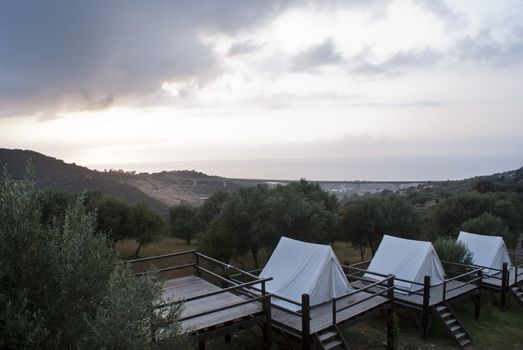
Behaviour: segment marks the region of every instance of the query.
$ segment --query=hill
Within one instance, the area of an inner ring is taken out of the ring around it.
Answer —
[[[70,192],[80,192],[84,190],[100,191],[105,194],[119,198],[129,203],[133,203],[144,202],[148,204],[154,209],[160,212],[167,212],[168,208],[166,204],[151,197],[136,188],[118,180],[113,174],[94,171],[84,167],[74,164],[68,164],[61,160],[32,151],[24,150],[20,150],[0,149],[0,166],[3,170],[4,166],[10,175],[16,179],[20,179],[25,176],[27,164],[30,160],[34,174],[34,180],[38,188],[55,188],[64,190]]]
[[[5,166],[13,178],[20,179],[25,176],[27,164],[31,161],[36,185],[40,188],[55,188],[76,193],[85,190],[99,191],[105,194],[119,198],[131,204],[145,202],[158,212],[166,213],[169,207],[182,203],[187,203],[193,205],[199,205],[214,192],[221,191],[236,191],[241,184],[236,181],[216,176],[211,176],[192,170],[166,171],[151,174],[145,173],[126,172],[122,170],[111,170],[102,172],[79,166],[74,163],[70,164],[58,159],[36,152],[28,150],[13,150],[0,148],[0,166],[2,170]]]

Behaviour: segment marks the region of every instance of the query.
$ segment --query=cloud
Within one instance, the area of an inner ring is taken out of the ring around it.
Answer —
[[[150,2],[117,0],[113,1],[61,1],[57,0],[22,2],[14,0],[3,2],[0,21],[0,102],[2,106],[0,116],[41,113],[50,114],[71,110],[99,109],[137,95],[145,95],[157,92],[164,81],[182,81],[188,79],[205,82],[218,75],[221,69],[219,61],[215,56],[212,45],[204,42],[201,35],[206,32],[221,32],[230,34],[262,23],[283,11],[289,2],[281,0],[255,1],[225,0],[218,3],[210,0],[180,1],[155,0]]]
[[[369,75],[389,76],[401,74],[413,68],[431,66],[437,64],[443,56],[443,55],[430,48],[426,48],[421,50],[409,50],[397,52],[380,62],[374,63],[372,60],[370,50],[366,49],[349,60],[349,71],[354,74]]]
[[[463,15],[460,14],[451,9],[443,0],[415,0],[415,3],[419,6],[430,12],[436,16],[444,21],[449,29],[455,29],[462,28],[466,26],[467,22]]]
[[[465,37],[457,41],[453,48],[453,52],[459,59],[468,61],[477,62],[489,65],[502,67],[521,64],[523,61],[523,27],[517,27],[512,30],[505,40],[496,40],[489,29],[482,30],[477,35]]]
[[[245,40],[247,41],[242,41],[234,43],[230,46],[227,52],[228,56],[236,56],[249,54],[254,52],[258,50],[262,45],[254,43],[252,40]]]
[[[299,53],[292,58],[292,66],[294,70],[303,71],[314,70],[319,67],[327,65],[332,65],[341,63],[343,59],[341,53],[336,50],[333,40],[329,38],[320,44],[309,48],[306,50]]]

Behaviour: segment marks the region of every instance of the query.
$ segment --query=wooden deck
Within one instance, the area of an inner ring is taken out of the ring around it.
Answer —
[[[503,273],[499,272],[491,276],[485,276],[482,281],[482,283],[489,287],[497,289],[501,289],[502,279],[501,277]],[[513,268],[508,270],[509,274],[509,281],[508,285],[511,286],[515,284],[516,272],[517,271]],[[517,280],[519,282],[523,281],[523,269],[518,269],[518,273]]]
[[[338,312],[336,318],[338,324],[342,323],[390,302],[386,297],[376,296],[368,300],[364,301],[345,310]],[[310,335],[333,325],[332,320],[332,304],[329,302],[311,307],[310,312]],[[274,326],[298,334],[302,332],[302,318],[295,314],[283,311],[279,308],[272,307],[272,318]],[[364,292],[342,299],[337,302],[337,308],[340,309],[351,304],[354,304],[363,299],[367,298],[372,294]]]
[[[447,292],[444,300],[450,300],[466,294],[472,293],[476,290],[479,290],[478,286],[474,284],[468,284],[455,280],[447,282]],[[420,294],[406,294],[402,292],[395,291],[394,297],[397,301],[418,306],[423,306],[423,289],[421,289],[415,292]],[[440,303],[443,301],[443,285],[435,285],[430,288],[430,292],[429,307]],[[357,289],[365,287],[367,283],[360,281],[355,281],[350,284]],[[378,291],[378,286],[372,290],[374,291]]]
[[[262,312],[262,305],[259,301],[250,303],[188,319],[181,322],[181,327],[184,332],[194,332],[206,328],[222,324],[226,322],[231,321]],[[165,281],[163,289],[162,298],[162,302],[177,301],[205,294],[211,292],[220,290],[221,288],[197,276],[187,276]],[[225,292],[189,302],[183,304],[183,309],[181,315],[182,319],[190,316],[247,300],[248,299],[229,292]]]

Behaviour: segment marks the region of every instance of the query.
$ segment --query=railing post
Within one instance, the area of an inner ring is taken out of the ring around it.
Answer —
[[[508,284],[508,265],[505,261],[502,266],[502,277],[501,290],[501,294],[500,307],[502,308],[506,308],[507,304]]]
[[[332,324],[335,325],[336,325],[337,321],[336,316],[336,310],[337,308],[336,303],[336,299],[334,296],[331,301],[332,301]]]
[[[266,294],[266,282],[262,280],[262,296],[265,296],[262,303],[262,306],[265,317],[265,322],[263,328],[263,338],[267,349],[270,349],[272,344],[272,326],[271,303],[271,295]]]
[[[397,333],[398,331],[397,318],[394,314],[394,275],[389,274],[387,282],[387,297],[390,301],[389,309],[387,311],[387,349],[397,349]]]
[[[222,277],[226,278],[224,279],[229,279],[229,271],[227,266],[222,266],[223,276]],[[222,281],[222,286],[223,288],[227,287],[227,283],[224,281]],[[264,282],[263,285],[264,287]]]
[[[302,310],[302,350],[310,350],[310,300],[308,294],[302,294],[301,298]]]
[[[443,285],[442,301],[446,301],[446,291],[447,281],[445,280],[444,279],[443,283],[442,287]]]
[[[424,278],[423,295],[422,321],[421,326],[422,324],[422,336],[425,340],[428,336],[429,321],[430,311],[430,276],[426,275]]]
[[[195,267],[196,271],[195,275],[199,277],[200,277],[200,269],[199,271],[200,261],[199,256],[197,252],[194,252],[195,258],[195,262],[196,266]]]
[[[474,317],[477,321],[480,317],[481,305],[481,288],[482,284],[483,272],[484,271],[480,270],[478,272],[478,292],[476,300],[475,307]]]

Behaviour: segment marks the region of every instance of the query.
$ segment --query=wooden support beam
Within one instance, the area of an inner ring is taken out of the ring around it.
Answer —
[[[479,321],[481,309],[481,289],[483,273],[481,269],[478,273],[479,280],[478,283],[478,292],[475,299],[475,305],[474,318]]]
[[[302,310],[302,350],[310,350],[310,298],[308,294],[302,294],[301,298]]]
[[[263,337],[265,345],[269,350],[272,345],[272,329],[271,300],[271,296],[266,294],[266,289],[265,280],[262,283],[262,295],[267,296],[262,302],[263,313],[264,313],[266,319],[263,325]]]
[[[502,309],[506,308],[507,304],[508,288],[509,283],[508,282],[509,274],[508,269],[508,265],[505,261],[502,266],[502,276],[501,291],[501,295],[500,306]]]
[[[422,336],[425,340],[428,336],[429,325],[430,309],[430,276],[426,275],[424,278],[423,295],[422,319],[421,321],[422,331]]]

